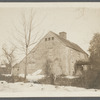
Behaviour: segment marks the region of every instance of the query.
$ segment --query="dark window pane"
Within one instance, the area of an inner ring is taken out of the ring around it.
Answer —
[[[47,41],[47,38],[45,38],[45,41]]]
[[[52,37],[52,40],[54,40],[54,37]]]
[[[50,38],[47,39],[50,40]]]

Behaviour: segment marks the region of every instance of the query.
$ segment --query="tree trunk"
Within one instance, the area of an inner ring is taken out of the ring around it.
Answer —
[[[26,49],[26,55],[25,59],[26,57],[25,62],[25,71],[24,82],[26,82],[27,70],[27,60],[28,50],[28,46]]]
[[[54,75],[52,73],[50,76],[51,80],[51,84],[54,85],[55,85]]]

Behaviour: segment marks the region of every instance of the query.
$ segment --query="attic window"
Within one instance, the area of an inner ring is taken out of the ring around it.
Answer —
[[[45,41],[47,41],[47,38],[45,38]]]
[[[47,39],[50,40],[50,37]]]
[[[54,40],[54,37],[52,37],[52,40]]]

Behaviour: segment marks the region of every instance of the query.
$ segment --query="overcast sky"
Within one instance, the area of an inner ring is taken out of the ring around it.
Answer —
[[[8,5],[8,4],[2,7],[0,4],[0,45],[1,47],[3,43],[11,41],[14,41],[14,38],[12,39],[13,36],[17,36],[17,32],[13,29],[15,24],[20,30],[21,18],[21,16],[24,11],[28,16],[30,9],[30,7],[33,8],[36,13],[35,16],[35,23],[39,23],[39,26],[35,29],[35,33],[39,31],[39,35],[43,34],[43,36],[49,32],[50,31],[52,31],[58,34],[58,33],[63,31],[67,33],[67,39],[77,44],[84,50],[88,53],[89,43],[92,38],[94,33],[99,32],[100,32],[100,9],[98,5],[97,6],[92,4],[87,5],[87,7],[84,3],[81,7],[80,4],[76,4],[79,6],[75,6],[74,2],[70,7],[67,3],[62,4],[64,3],[53,3],[53,5],[49,3],[50,4],[45,3],[47,4],[39,3],[41,4],[28,4],[28,8],[26,5],[24,8],[23,4],[17,5]]]

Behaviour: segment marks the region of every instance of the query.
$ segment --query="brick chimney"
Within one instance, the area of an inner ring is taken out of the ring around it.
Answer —
[[[60,32],[59,35],[61,38],[67,39],[67,33],[65,32]]]

